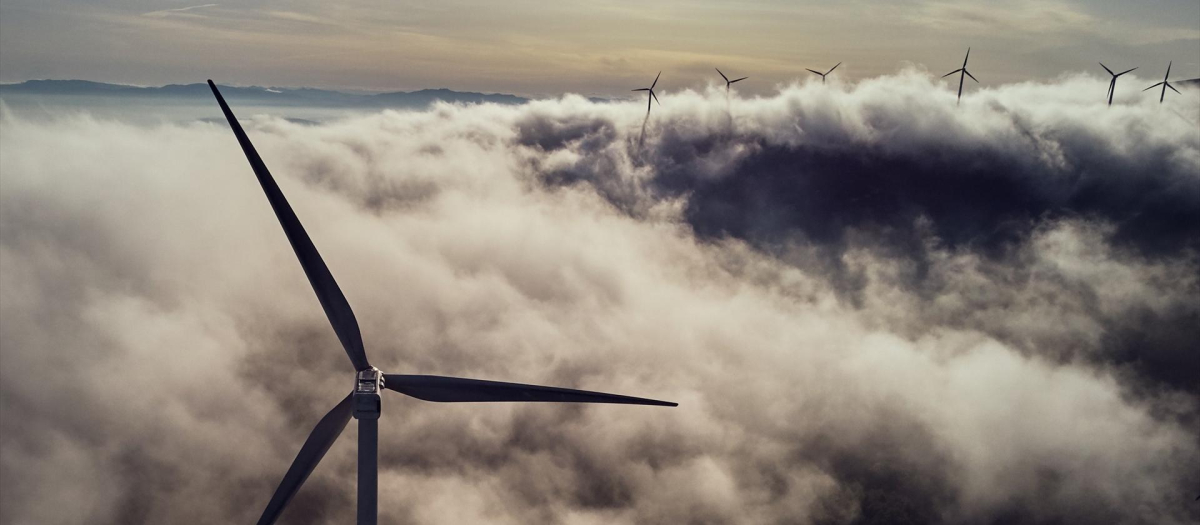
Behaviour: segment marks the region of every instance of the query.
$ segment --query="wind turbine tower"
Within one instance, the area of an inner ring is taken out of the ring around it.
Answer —
[[[1137,69],[1136,67],[1124,71],[1120,73],[1115,73],[1103,64],[1099,63],[1111,76],[1110,83],[1108,89],[1108,105],[1111,106],[1115,89],[1115,84],[1118,77]]]
[[[677,406],[670,402],[562,388],[429,375],[385,374],[368,362],[357,320],[347,300],[279,187],[214,83],[209,79],[208,84],[258,180],[322,307],[354,370],[354,383],[351,391],[319,421],[303,445],[272,496],[257,523],[261,525],[273,524],[353,417],[358,421],[357,525],[375,525],[377,521],[378,479],[378,421],[381,415],[381,395],[385,389],[426,401],[441,402],[543,402],[604,403]]]
[[[661,75],[661,71],[660,71],[651,86],[647,88],[642,88],[631,90],[635,92],[640,91],[648,91],[648,99],[647,118],[649,114],[651,106],[651,102],[657,102],[661,105],[655,94],[654,89],[658,80]]]
[[[730,86],[734,83],[739,82],[748,78],[749,77],[742,77],[737,79],[731,80],[719,70],[720,69],[715,68],[716,70],[721,76],[724,80],[726,84],[727,92],[728,93]]]
[[[961,68],[946,74],[942,78],[949,76],[956,73],[960,73],[960,81],[956,103],[957,104],[961,101],[961,97],[965,76],[968,76],[978,83],[978,80],[969,73],[966,68],[969,57],[970,48],[968,48],[964,62]]]
[[[840,66],[841,62],[839,62],[829,70],[823,73],[812,69],[806,68],[809,71],[815,74],[820,76],[822,79],[822,83],[825,84],[827,75],[829,74],[839,66]]]
[[[1146,91],[1155,87],[1162,86],[1162,90],[1160,96],[1160,105],[1165,98],[1165,92],[1168,87],[1173,91],[1174,91],[1178,94],[1180,93],[1177,89],[1170,85],[1168,80],[1171,67],[1172,63],[1170,61],[1163,81],[1155,84],[1144,89],[1143,91]]]

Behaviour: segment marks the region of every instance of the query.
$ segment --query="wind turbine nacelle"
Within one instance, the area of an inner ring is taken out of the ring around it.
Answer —
[[[353,417],[357,419],[379,419],[381,412],[381,398],[380,394],[383,387],[383,374],[376,368],[372,368],[359,371],[356,375],[355,387],[352,395]]]

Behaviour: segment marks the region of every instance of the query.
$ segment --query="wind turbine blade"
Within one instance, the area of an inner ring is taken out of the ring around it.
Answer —
[[[722,77],[726,82],[729,82],[729,80],[727,76],[722,73],[719,69],[715,68],[716,70]]]
[[[806,70],[818,75],[823,76],[824,76],[824,73],[810,69],[806,68]]]
[[[826,75],[830,73],[838,67],[840,66],[841,62],[839,62],[833,67],[825,73]]]
[[[1179,94],[1181,94],[1178,90],[1168,83],[1165,83],[1166,87]]]
[[[967,76],[971,78],[978,83],[980,82],[972,76],[969,72],[964,69],[963,71]]]
[[[638,88],[640,89],[636,89],[630,90],[634,92],[641,91],[648,91],[651,89],[647,88]]]
[[[214,83],[210,79],[208,83],[270,203],[337,336],[357,371],[370,368],[363,346],[360,330],[353,312],[338,285],[274,179]]]
[[[378,501],[378,419],[363,418],[358,420],[359,431],[358,442],[357,505],[357,525],[377,525]]]
[[[1098,62],[1110,75],[1114,75],[1113,74],[1112,70],[1108,68],[1102,63]]]
[[[1120,73],[1116,74],[1116,76],[1120,76],[1130,72],[1137,69],[1137,67],[1136,67],[1124,71]]]
[[[749,77],[742,77],[734,80],[730,81],[728,82],[730,83],[735,83],[746,79]]]
[[[656,86],[656,84],[659,79],[661,75],[661,70],[656,77],[650,88],[651,89]]]
[[[950,72],[942,76],[942,78],[948,77],[949,76],[960,72],[964,70],[960,68]]]
[[[1165,83],[1166,82],[1159,82],[1144,89],[1143,91],[1147,91],[1150,89],[1152,89],[1161,85]]]
[[[651,90],[650,92],[650,96],[653,98],[654,102],[659,103],[661,106],[661,103],[657,98],[655,93]]]
[[[1168,68],[1166,73],[1164,77],[1164,81],[1167,81],[1169,77],[1170,70],[1171,68],[1172,62],[1169,62]]]
[[[259,520],[257,525],[270,525],[275,522],[286,506],[308,477],[346,426],[352,414],[351,396],[347,395],[344,399],[324,416],[314,428],[276,490]]]
[[[398,375],[386,374],[385,379],[385,388],[422,400],[436,402],[540,402],[595,403],[677,406],[678,403],[604,393],[554,387],[428,375]]]
[[[964,59],[963,67],[965,70],[965,66],[967,65],[968,58],[969,60],[970,47],[969,47],[966,53],[966,55]]]

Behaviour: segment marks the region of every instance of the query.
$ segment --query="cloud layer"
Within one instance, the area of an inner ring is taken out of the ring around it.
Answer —
[[[1200,198],[1200,97],[1192,90],[1162,106],[1129,93],[1110,109],[1097,103],[1104,82],[1081,77],[983,90],[954,107],[953,95],[920,73],[908,72],[848,86],[790,85],[773,97],[727,101],[721,91],[668,93],[643,129],[642,103],[594,104],[576,96],[515,107],[442,105],[422,114],[389,112],[310,127],[261,116],[248,123],[250,133],[354,306],[372,362],[387,372],[443,374],[568,386],[675,400],[680,408],[525,405],[442,405],[390,396],[381,425],[381,521],[397,523],[1182,523],[1197,520],[1200,463],[1198,361]],[[7,523],[224,523],[254,521],[311,426],[349,387],[350,369],[230,132],[216,124],[141,126],[76,116],[35,122],[4,115],[0,148],[0,411],[0,521]],[[286,523],[346,523],[354,513],[354,425],[350,426],[284,515]]]

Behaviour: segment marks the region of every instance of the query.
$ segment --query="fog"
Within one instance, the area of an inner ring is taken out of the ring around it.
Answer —
[[[724,90],[665,92],[646,120],[644,100],[600,105],[574,95],[515,106],[440,104],[425,112],[386,111],[302,125],[234,107],[356,311],[371,362],[388,373],[427,373],[555,385],[677,401],[679,408],[529,404],[439,404],[386,395],[380,427],[380,521],[384,523],[1189,523],[1199,519],[1200,334],[1200,91],[1187,90],[1163,103],[1128,87],[1151,82],[1123,76],[1112,108],[1099,101],[1107,80],[1069,75],[1052,82],[969,89],[958,107],[948,86],[917,70],[854,83],[794,84],[766,98],[726,97]],[[0,521],[6,523],[229,523],[255,521],[312,426],[350,387],[351,369],[228,127],[212,121],[150,123],[82,112],[20,114],[4,109],[0,119]],[[354,514],[355,427],[352,423],[284,513],[282,523],[347,524]]]

